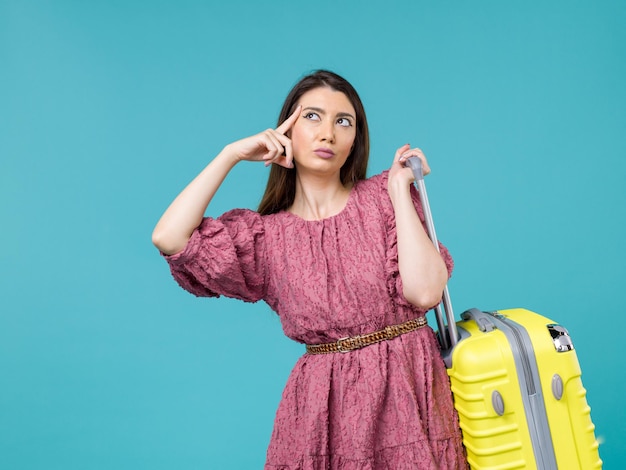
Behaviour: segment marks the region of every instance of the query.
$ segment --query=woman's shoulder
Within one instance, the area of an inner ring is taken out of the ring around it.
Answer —
[[[360,214],[365,217],[378,217],[381,215],[387,216],[391,204],[389,198],[387,187],[388,177],[388,171],[386,170],[362,180],[358,181],[353,189],[353,207],[357,207]]]
[[[388,170],[383,171],[358,182],[356,187],[358,192],[381,193],[387,193]]]
[[[292,214],[284,210],[277,212],[266,214],[261,214],[255,210],[243,208],[231,209],[218,218],[229,225],[244,225],[256,231],[262,230],[265,231],[269,230],[271,231],[286,224],[298,219]]]
[[[254,232],[262,232],[264,229],[264,216],[253,210],[245,208],[236,208],[227,211],[215,218],[209,217],[205,217],[200,227],[202,232],[203,225],[212,226],[225,227],[233,231],[244,230],[251,230]]]
[[[235,208],[224,212],[221,216],[217,217],[222,220],[247,220],[252,221],[260,219],[262,216],[257,212],[253,210],[245,208]]]

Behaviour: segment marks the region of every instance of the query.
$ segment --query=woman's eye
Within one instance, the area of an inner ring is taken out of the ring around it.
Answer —
[[[320,119],[318,114],[313,112],[309,112],[304,115],[304,116],[306,119],[318,121]]]
[[[352,125],[351,121],[349,119],[345,118],[339,118],[337,121],[337,122],[340,126],[347,127],[351,127]]]

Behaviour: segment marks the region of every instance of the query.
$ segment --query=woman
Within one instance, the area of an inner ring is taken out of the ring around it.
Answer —
[[[420,205],[412,186],[413,174],[404,164],[408,157],[419,157],[429,172],[423,152],[406,144],[397,150],[390,170],[365,180],[369,148],[368,128],[364,110],[356,91],[345,79],[329,71],[319,71],[303,78],[291,91],[284,103],[277,127],[227,145],[170,205],[154,229],[153,242],[166,257],[176,281],[184,288],[198,296],[224,295],[252,302],[263,300],[279,314],[285,335],[306,345],[307,352],[297,362],[284,389],[267,455],[266,469],[456,469],[467,468],[447,376],[432,329],[425,325],[424,312],[439,301],[453,263],[444,247],[440,255],[428,238],[420,219]],[[241,160],[258,161],[272,166],[268,184],[258,212],[240,209],[229,211],[217,219],[203,218],[207,206],[229,171]]]

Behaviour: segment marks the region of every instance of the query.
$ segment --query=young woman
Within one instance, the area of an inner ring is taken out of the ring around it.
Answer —
[[[227,145],[201,173],[180,193],[163,215],[153,232],[153,242],[165,256],[179,285],[199,297],[224,295],[250,302],[263,300],[279,315],[285,335],[306,345],[306,352],[297,362],[285,387],[267,454],[266,469],[296,470],[339,469],[464,469],[466,463],[446,372],[433,331],[425,324],[424,313],[439,301],[453,263],[444,246],[439,254],[428,238],[422,223],[419,199],[412,186],[413,174],[404,164],[407,158],[417,155],[429,172],[423,152],[406,144],[397,150],[390,169],[366,180],[369,143],[367,120],[358,94],[345,79],[329,71],[319,71],[303,78],[290,92],[282,108],[278,127]],[[241,160],[262,162],[273,167],[258,212],[237,208],[216,219],[204,217],[205,210],[229,171]]]

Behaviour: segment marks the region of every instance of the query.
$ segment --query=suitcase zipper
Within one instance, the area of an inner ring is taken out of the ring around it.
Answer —
[[[527,346],[530,342],[530,338],[525,338],[519,328],[518,323],[497,312],[489,312],[489,315],[502,324],[502,330],[509,339],[514,341],[518,352],[518,363],[522,370],[518,377],[525,383],[529,408],[526,412],[527,421],[535,454],[538,469],[557,469],[555,456],[551,438],[542,394],[537,392],[535,377],[536,372],[531,362],[531,356],[534,361],[534,351]]]
[[[501,318],[502,321],[510,327],[514,337],[519,349],[522,353],[520,357],[524,373],[527,390],[529,396],[534,396],[536,393],[536,387],[535,382],[533,378],[532,369],[528,355],[528,352],[520,334],[517,329],[513,327],[509,324],[509,320],[505,318]]]

